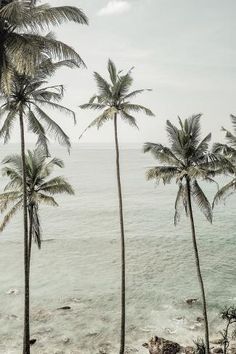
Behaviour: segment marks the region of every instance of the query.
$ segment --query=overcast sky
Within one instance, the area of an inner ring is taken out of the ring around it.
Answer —
[[[236,0],[117,0],[50,0],[51,6],[70,5],[81,7],[89,18],[90,23],[89,27],[72,24],[67,24],[56,30],[58,38],[74,47],[80,54],[86,63],[88,70],[74,70],[64,69],[54,77],[53,82],[62,83],[66,85],[66,93],[64,103],[76,111],[78,123],[76,127],[66,118],[58,117],[59,121],[65,130],[71,137],[72,141],[78,141],[78,137],[81,132],[92,119],[96,117],[96,112],[79,111],[78,105],[86,102],[97,91],[92,74],[94,70],[105,76],[108,57],[112,59],[120,69],[127,69],[134,66],[134,88],[152,88],[153,92],[148,92],[136,98],[137,102],[143,104],[152,109],[156,117],[150,118],[140,115],[138,119],[140,129],[138,132],[122,122],[120,129],[120,138],[122,142],[162,141],[166,139],[165,122],[168,118],[175,123],[177,115],[184,117],[200,112],[204,114],[202,120],[203,132],[213,131],[214,139],[218,140],[223,138],[223,134],[220,130],[222,125],[230,127],[229,113],[236,113],[236,23],[235,19],[236,7]],[[83,137],[83,142],[113,142],[112,124],[108,123],[104,128],[98,131],[94,127]]]

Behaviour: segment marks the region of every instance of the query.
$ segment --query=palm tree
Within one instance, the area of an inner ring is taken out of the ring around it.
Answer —
[[[38,149],[28,152],[25,157],[26,167],[27,193],[27,206],[29,221],[29,239],[28,243],[29,247],[28,253],[29,257],[29,266],[30,264],[32,239],[34,240],[40,250],[41,248],[42,232],[40,223],[39,212],[40,205],[45,205],[57,207],[58,205],[53,195],[66,194],[72,195],[74,192],[72,187],[63,176],[59,176],[51,178],[50,177],[55,167],[63,168],[64,164],[62,160],[57,158],[47,158],[43,149],[38,148]],[[2,232],[17,212],[23,208],[23,185],[22,162],[21,155],[9,155],[3,160],[3,164],[7,165],[2,170],[4,176],[8,176],[10,180],[4,188],[4,193],[0,194],[0,207],[1,213],[5,213],[3,220],[0,226],[0,232]]]
[[[221,153],[224,156],[231,161],[234,166],[234,167],[231,172],[234,176],[234,178],[228,183],[220,189],[217,192],[214,198],[213,205],[213,207],[223,199],[224,200],[232,194],[236,192],[236,179],[235,175],[236,173],[235,169],[236,157],[236,116],[232,115],[231,114],[231,119],[234,131],[234,133],[233,133],[228,130],[224,128],[222,128],[225,133],[227,144],[215,143],[213,147],[213,151],[217,153]]]
[[[1,0],[0,5],[0,86],[2,90],[9,93],[13,72],[15,69],[19,74],[34,75],[35,71],[39,64],[45,56],[58,60],[73,59],[80,65],[85,65],[79,55],[74,49],[60,41],[57,41],[52,33],[45,36],[40,34],[40,30],[46,30],[51,26],[59,25],[65,22],[70,21],[82,24],[88,24],[88,19],[81,9],[70,6],[52,7],[46,4],[36,6],[29,0]]]
[[[162,180],[164,184],[171,182],[174,178],[179,185],[175,206],[175,215],[174,220],[175,224],[179,221],[181,207],[185,209],[187,216],[189,216],[191,225],[192,239],[198,277],[202,298],[205,329],[205,335],[206,353],[209,354],[209,334],[207,310],[207,305],[205,291],[202,275],[198,247],[196,237],[195,225],[192,204],[192,200],[196,203],[198,207],[203,213],[209,222],[212,222],[212,211],[211,206],[206,196],[198,183],[198,179],[213,181],[212,178],[216,173],[218,168],[223,166],[226,162],[218,156],[208,151],[209,142],[212,134],[208,134],[202,141],[200,138],[200,114],[191,117],[183,121],[179,118],[180,128],[176,127],[169,121],[167,121],[167,132],[170,143],[170,147],[148,142],[144,146],[144,152],[151,152],[154,156],[162,165],[151,168],[147,171],[147,176],[148,180],[155,179],[157,182]]]
[[[27,122],[29,130],[38,136],[37,146],[41,145],[48,154],[46,131],[55,137],[61,144],[66,145],[69,150],[70,142],[69,138],[55,121],[45,112],[44,107],[55,109],[71,115],[75,119],[74,112],[58,103],[63,97],[64,90],[62,85],[54,86],[47,86],[46,78],[52,74],[56,68],[62,65],[73,66],[74,62],[69,60],[60,62],[54,64],[48,59],[42,62],[38,67],[34,77],[22,75],[15,73],[12,87],[9,96],[0,96],[4,102],[0,108],[1,118],[5,117],[5,121],[0,131],[0,138],[3,138],[5,143],[9,140],[13,125],[19,118],[20,128],[23,183],[24,209],[23,207],[24,223],[24,261],[25,283],[25,303],[24,326],[24,335],[23,354],[30,354],[30,348],[29,299],[29,292],[28,241],[27,195],[25,155],[25,141],[24,130]]]
[[[90,100],[89,103],[81,105],[80,108],[85,109],[99,110],[103,112],[87,127],[85,131],[95,125],[98,129],[106,122],[113,119],[114,125],[116,160],[117,184],[118,188],[119,210],[120,223],[121,245],[121,324],[120,347],[120,354],[124,354],[125,344],[125,236],[124,227],[123,206],[121,182],[120,169],[119,144],[118,139],[118,117],[128,123],[132,126],[137,128],[136,118],[131,114],[136,113],[143,113],[149,116],[154,116],[154,114],[147,108],[141,105],[129,103],[131,99],[145,91],[144,89],[129,92],[133,82],[130,69],[124,76],[121,71],[118,72],[113,62],[109,59],[108,64],[108,69],[110,80],[110,82],[106,81],[101,75],[95,72],[94,75],[98,90],[98,95],[93,96]]]

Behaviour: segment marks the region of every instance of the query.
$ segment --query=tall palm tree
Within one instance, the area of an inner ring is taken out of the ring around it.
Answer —
[[[42,30],[46,30],[51,26],[55,26],[70,21],[82,24],[88,24],[88,19],[81,9],[70,6],[52,7],[47,4],[32,7],[31,0],[1,0],[0,5],[0,85],[1,89],[7,92],[10,90],[10,86],[14,69],[20,74],[33,75],[39,64],[45,56],[56,60],[69,59],[74,59],[79,65],[85,65],[79,55],[74,49],[60,41],[56,40],[52,32],[45,36],[39,33]]]
[[[11,135],[11,130],[15,122],[19,119],[21,142],[21,154],[22,160],[24,208],[23,207],[24,223],[24,261],[25,283],[25,296],[24,319],[24,333],[23,354],[30,354],[30,342],[29,303],[29,293],[28,238],[27,198],[26,170],[25,153],[25,124],[28,124],[28,129],[38,136],[38,140],[37,145],[43,146],[47,154],[48,152],[47,145],[48,141],[46,133],[53,135],[60,143],[70,148],[70,142],[69,138],[55,121],[45,112],[44,107],[55,109],[71,115],[75,119],[74,112],[58,103],[63,97],[63,85],[53,86],[48,86],[46,78],[52,74],[58,66],[64,65],[73,66],[74,62],[69,60],[53,64],[48,58],[42,62],[38,67],[34,77],[16,74],[15,72],[13,84],[10,92],[8,96],[0,96],[4,102],[0,108],[1,115],[1,119],[6,118],[0,131],[0,138],[3,138],[5,143],[8,141]]]
[[[47,161],[44,148],[42,151],[38,149],[32,152],[28,150],[28,155],[25,155],[27,188],[27,210],[29,218],[28,253],[28,277],[30,274],[30,265],[32,238],[41,249],[41,228],[39,214],[39,208],[41,204],[56,206],[58,205],[53,196],[57,194],[75,194],[71,185],[61,176],[49,178],[55,166],[61,167],[61,169],[64,165],[60,159],[54,158]],[[3,163],[7,165],[3,170],[3,173],[10,178],[10,182],[5,186],[5,193],[0,195],[0,209],[2,213],[6,212],[2,223],[0,226],[0,232],[4,229],[14,215],[24,207],[24,191],[23,170],[22,159],[21,155],[12,155],[5,158]],[[25,343],[24,352],[30,349],[30,344]]]
[[[220,189],[217,192],[214,198],[213,205],[213,207],[217,204],[222,200],[224,200],[232,194],[236,192],[236,137],[236,116],[232,115],[231,114],[231,119],[234,131],[234,133],[233,133],[228,130],[224,128],[222,128],[225,133],[227,144],[215,143],[213,147],[213,151],[221,154],[231,161],[234,166],[234,167],[231,172],[234,176],[234,178],[228,183]]]
[[[212,134],[208,134],[202,141],[200,138],[200,120],[201,114],[190,117],[183,121],[179,119],[180,128],[176,127],[169,121],[167,121],[167,132],[170,143],[170,147],[148,142],[144,146],[144,152],[151,152],[154,156],[162,165],[151,168],[147,171],[147,176],[148,180],[153,179],[157,181],[163,181],[164,184],[171,182],[174,178],[179,185],[175,206],[175,213],[174,220],[175,224],[179,221],[181,208],[185,209],[187,215],[190,219],[193,246],[196,264],[197,274],[201,291],[205,329],[205,335],[206,353],[209,354],[209,333],[206,296],[202,274],[201,270],[199,254],[196,236],[195,224],[192,206],[192,200],[196,203],[198,207],[203,213],[209,222],[212,222],[212,211],[211,206],[206,196],[198,183],[198,179],[213,181],[212,178],[216,173],[219,167],[222,167],[225,161],[218,156],[208,151],[209,142]]]
[[[40,250],[41,247],[42,233],[39,214],[39,209],[41,205],[45,205],[57,207],[59,205],[54,198],[54,195],[65,194],[73,195],[74,193],[72,186],[68,183],[64,177],[60,176],[50,178],[51,175],[55,167],[63,168],[64,164],[62,160],[57,158],[47,158],[43,149],[38,148],[38,149],[28,152],[25,157],[26,165],[27,195],[27,207],[29,219],[29,239],[28,244],[29,266],[30,264],[32,240],[34,240]],[[2,232],[17,212],[23,208],[23,183],[22,162],[21,155],[9,155],[2,161],[6,166],[2,169],[3,175],[8,177],[10,180],[4,188],[4,193],[0,194],[0,207],[1,213],[5,213],[2,223],[0,225],[0,232]]]
[[[121,324],[120,347],[120,354],[124,354],[125,344],[125,263],[125,234],[124,227],[123,206],[121,182],[120,169],[119,144],[118,137],[118,117],[132,126],[137,128],[136,118],[131,114],[136,113],[143,113],[149,116],[154,116],[150,109],[138,104],[129,103],[131,99],[145,91],[144,89],[132,91],[132,92],[129,91],[132,85],[133,81],[131,74],[131,70],[123,75],[121,71],[117,72],[116,66],[110,59],[108,62],[108,69],[110,82],[106,81],[101,75],[95,72],[94,75],[98,90],[98,94],[92,97],[89,102],[80,106],[80,108],[85,109],[99,110],[103,112],[96,118],[92,122],[85,130],[95,126],[99,129],[106,122],[113,119],[114,125],[115,146],[116,156],[116,168],[119,205],[120,228],[121,240]]]

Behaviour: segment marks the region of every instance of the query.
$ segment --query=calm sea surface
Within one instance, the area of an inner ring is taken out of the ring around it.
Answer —
[[[56,208],[43,206],[40,213],[44,240],[41,252],[34,247],[32,261],[31,286],[31,314],[32,318],[31,337],[37,339],[37,343],[32,347],[32,353],[97,354],[105,349],[109,353],[116,353],[119,342],[120,318],[120,249],[114,152],[111,146],[98,146],[75,145],[69,157],[63,148],[54,148],[52,154],[65,160],[65,169],[56,171],[57,175],[65,175],[77,191],[75,196],[61,196],[57,198],[60,207]],[[200,298],[192,247],[189,221],[183,216],[177,228],[173,226],[174,203],[177,190],[177,185],[158,186],[145,180],[145,170],[156,163],[150,156],[143,154],[141,149],[123,148],[121,152],[121,165],[125,215],[127,271],[127,346],[131,352],[148,353],[141,345],[153,334],[161,335],[178,341],[183,344],[189,344],[203,333],[202,325],[195,320],[201,313],[201,308],[199,304],[189,307],[184,301],[189,298]],[[206,284],[211,328],[212,332],[219,330],[221,324],[218,320],[218,313],[224,305],[236,303],[236,195],[215,209],[213,226],[209,224],[200,213],[196,211],[197,234],[204,277]],[[21,354],[23,300],[23,240],[21,214],[17,216],[0,236],[0,353]],[[9,145],[1,148],[0,158],[17,151],[18,145]],[[204,184],[203,187],[211,201],[216,189],[216,185]],[[56,308],[67,305],[72,307],[68,312]],[[1,192],[6,181],[5,177],[0,179]],[[9,294],[13,289],[16,294]]]

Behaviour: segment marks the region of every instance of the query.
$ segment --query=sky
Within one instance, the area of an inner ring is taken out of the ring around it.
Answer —
[[[184,118],[196,113],[203,113],[202,122],[203,135],[212,130],[214,140],[218,141],[223,139],[222,126],[230,128],[230,113],[236,114],[236,43],[235,39],[236,27],[235,15],[236,11],[236,0],[116,0],[49,0],[51,6],[71,5],[81,7],[89,19],[90,25],[66,24],[55,30],[57,37],[77,50],[87,65],[87,69],[70,70],[64,69],[57,73],[51,82],[65,85],[66,91],[63,103],[76,111],[77,123],[75,127],[70,119],[53,112],[54,116],[74,142],[78,142],[78,138],[83,129],[97,116],[95,111],[81,111],[78,106],[86,102],[97,91],[92,72],[96,71],[107,78],[107,61],[110,57],[119,69],[127,70],[133,66],[134,89],[151,88],[152,92],[147,92],[133,100],[150,108],[157,115],[153,118],[141,115],[137,116],[139,131],[122,122],[119,126],[120,141],[124,143],[142,143],[146,141],[159,142],[166,141],[165,123],[167,118],[176,124],[178,115]],[[82,142],[97,143],[114,142],[113,125],[109,122],[101,129],[92,128],[83,137]]]

